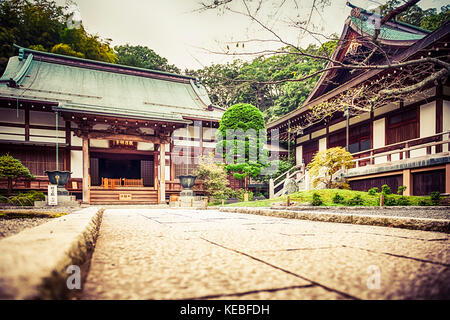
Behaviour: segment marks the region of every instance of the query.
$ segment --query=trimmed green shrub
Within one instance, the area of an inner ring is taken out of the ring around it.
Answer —
[[[440,201],[440,192],[438,191],[433,191],[435,192],[431,192],[430,197],[431,200],[434,205],[438,205]]]
[[[384,200],[384,205],[387,206],[395,206],[397,205],[397,201],[396,201],[395,197],[391,196],[390,197],[386,196]]]
[[[332,199],[333,203],[337,204],[345,202],[344,201],[344,197],[338,193],[335,193],[335,194]]]
[[[369,195],[374,196],[379,192],[379,188],[375,187],[373,187],[369,189],[368,192]]]
[[[397,194],[400,195],[404,194],[402,193],[408,188],[405,186],[399,186],[397,190]]]
[[[382,186],[382,192],[383,194],[388,195],[392,193],[390,187],[386,184]]]
[[[323,204],[323,201],[321,197],[318,193],[313,193],[312,198],[313,196],[312,205],[315,206],[319,206]]]
[[[430,201],[426,199],[421,199],[420,201],[419,199],[418,205],[421,206],[430,206],[434,204]]]
[[[402,196],[396,200],[396,204],[400,206],[409,206],[410,204],[409,200],[406,197]]]
[[[239,200],[240,202],[244,201],[244,195],[246,191],[244,190],[246,189],[240,189],[236,191],[236,196]],[[248,201],[252,201],[253,197],[253,192],[251,191],[247,191],[248,193]]]
[[[351,206],[354,206],[363,205],[364,202],[362,198],[361,199],[361,195],[358,194],[356,195],[352,198],[347,201],[347,204]]]

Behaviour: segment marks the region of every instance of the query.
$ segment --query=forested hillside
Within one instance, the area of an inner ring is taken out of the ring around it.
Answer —
[[[112,39],[103,39],[97,35],[89,34],[82,24],[74,28],[68,24],[70,16],[65,7],[59,6],[52,0],[2,0],[0,4],[0,74],[4,72],[9,57],[18,54],[12,43],[32,49],[89,59],[165,71],[180,73],[180,69],[148,47],[125,44],[112,48],[111,43]],[[295,49],[284,47],[279,50],[282,54],[255,58],[249,62],[237,60],[226,64],[214,64],[198,70],[184,70],[186,74],[199,78],[206,87],[213,103],[226,108],[236,103],[249,103],[255,105],[262,111],[266,121],[272,121],[297,108],[305,101],[320,76],[320,73],[300,82],[299,79],[315,73],[325,67],[327,61],[298,55]],[[398,20],[431,30],[436,29],[450,18],[450,5],[441,8],[439,12],[434,8],[424,10],[415,5],[398,16]],[[337,35],[333,35],[333,39],[320,46],[311,45],[303,51],[315,55],[331,55],[337,43]],[[390,0],[380,8],[381,14],[385,14],[400,4],[400,0]]]

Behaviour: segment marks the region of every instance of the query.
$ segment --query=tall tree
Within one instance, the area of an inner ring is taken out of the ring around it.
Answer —
[[[180,69],[173,65],[169,64],[167,59],[159,55],[153,50],[145,46],[132,46],[128,44],[125,45],[115,46],[114,49],[117,55],[119,64],[143,68],[177,73],[180,73]]]
[[[64,7],[57,5],[55,1],[49,0],[4,0],[0,2],[0,74],[6,66],[8,59],[16,53],[16,51],[13,45],[15,43],[24,47],[45,51],[102,61],[115,63],[117,59],[110,45],[109,41],[102,40],[98,36],[89,34],[81,24],[81,28],[67,28],[67,23],[69,15],[64,13]]]

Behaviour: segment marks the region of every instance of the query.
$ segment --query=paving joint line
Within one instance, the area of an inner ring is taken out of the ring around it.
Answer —
[[[336,289],[331,288],[318,282],[314,281],[295,273],[281,267],[279,267],[268,262],[238,250],[226,247],[220,244],[214,242],[202,237],[199,237],[203,240],[209,243],[220,247],[227,250],[232,251],[239,254],[247,257],[281,271],[291,275],[309,282],[314,285],[318,286],[328,291],[336,293],[341,295],[347,298],[355,300],[361,300],[356,297]]]
[[[229,294],[205,295],[205,296],[189,298],[185,299],[183,297],[183,300],[194,300],[211,299],[225,297],[236,297],[234,296],[240,297],[251,294],[265,292],[277,292],[286,290],[299,289],[309,288],[316,287],[316,285],[314,284],[309,284],[307,285],[299,285],[286,287],[269,289],[252,290],[244,292],[233,293]]]
[[[342,247],[349,248],[357,249],[362,250],[369,252],[378,254],[382,254],[400,258],[414,260],[420,262],[428,263],[432,264],[439,265],[446,267],[450,267],[450,264],[447,264],[439,262],[417,258],[400,255],[387,252],[384,252],[367,249],[368,248],[355,247],[347,245],[341,245]]]

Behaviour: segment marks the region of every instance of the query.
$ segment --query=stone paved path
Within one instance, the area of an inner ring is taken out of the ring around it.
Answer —
[[[107,209],[104,214],[99,236],[82,296],[83,299],[411,299],[450,298],[450,238],[448,234],[369,226],[316,222],[232,213],[223,213],[212,210],[204,211],[160,209]]]

